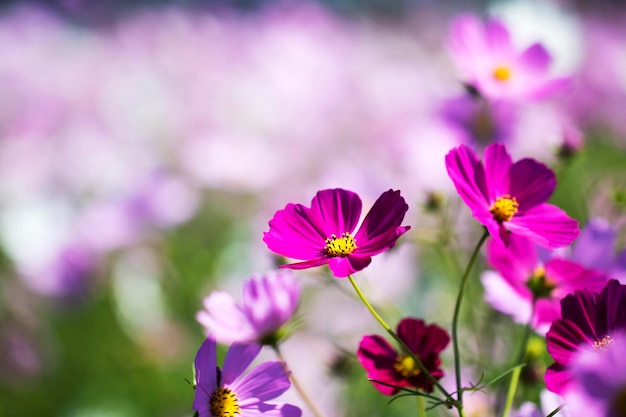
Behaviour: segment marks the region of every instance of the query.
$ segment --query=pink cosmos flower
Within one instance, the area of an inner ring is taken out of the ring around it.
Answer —
[[[508,249],[492,238],[487,245],[487,261],[497,271],[486,271],[480,276],[485,290],[485,298],[494,309],[512,316],[517,323],[528,323],[535,303],[532,325],[538,333],[545,334],[552,322],[560,317],[560,299],[577,290],[587,289],[600,291],[609,279],[603,272],[587,269],[577,263],[566,259],[554,258],[542,262],[537,246],[524,236],[510,235]]]
[[[399,191],[388,190],[380,196],[364,219],[355,235],[354,231],[361,215],[362,203],[360,197],[355,193],[341,189],[320,190],[313,199],[310,208],[299,204],[288,204],[284,209],[277,212],[269,223],[270,230],[264,233],[264,241],[269,249],[283,256],[306,261],[280,266],[295,269],[304,269],[328,264],[335,277],[345,277],[368,266],[372,257],[393,247],[400,236],[410,229],[410,226],[400,226],[408,207]]]
[[[519,52],[513,44],[508,30],[502,22],[492,19],[484,23],[472,15],[464,15],[457,18],[452,24],[449,49],[460,70],[465,74],[467,83],[479,91],[481,95],[491,99],[538,100],[564,88],[568,82],[568,78],[550,78],[549,69],[552,58],[541,44],[536,43]]]
[[[547,389],[556,393],[562,395],[573,385],[571,367],[575,359],[587,347],[595,349],[598,354],[614,348],[617,333],[626,332],[626,285],[622,285],[616,280],[611,280],[600,293],[588,290],[576,291],[561,300],[562,317],[556,320],[552,325],[546,336],[548,352],[556,362],[546,370],[545,379]]]
[[[419,368],[412,357],[401,351],[396,351],[383,337],[376,335],[369,335],[362,338],[357,352],[357,356],[361,364],[365,369],[369,379],[382,382],[390,385],[384,385],[373,382],[374,386],[382,393],[386,395],[393,395],[400,391],[398,387],[415,387],[431,393],[434,386],[429,379]],[[434,378],[439,379],[443,377],[444,373],[440,368],[441,362],[438,354],[446,347],[450,340],[448,333],[437,325],[426,325],[424,321],[413,318],[405,318],[398,324],[397,335],[421,361],[424,366]]]
[[[543,164],[527,157],[514,163],[503,144],[492,144],[485,149],[484,164],[469,147],[462,145],[450,151],[446,157],[446,167],[459,195],[470,208],[474,217],[487,228],[492,237],[507,246],[509,242],[509,232],[525,236],[537,244],[550,249],[569,245],[579,235],[578,222],[570,217],[562,210],[546,202],[557,184],[553,171]]]
[[[278,397],[290,387],[289,377],[282,362],[274,361],[264,363],[258,366],[242,377],[242,374],[256,357],[261,349],[261,345],[235,344],[230,347],[226,355],[222,369],[217,367],[216,358],[216,342],[208,337],[199,349],[195,359],[196,387],[193,407],[198,413],[200,417],[231,417],[237,414],[243,417],[263,416],[282,417],[301,417],[301,409],[288,404],[270,404],[265,401]]]
[[[261,344],[273,344],[280,338],[280,329],[293,315],[299,303],[301,291],[299,284],[291,274],[286,271],[267,274],[260,277],[253,276],[244,283],[242,305],[238,304],[230,294],[220,291],[216,291],[203,300],[205,309],[197,313],[196,318],[217,341],[224,344],[255,342]]]

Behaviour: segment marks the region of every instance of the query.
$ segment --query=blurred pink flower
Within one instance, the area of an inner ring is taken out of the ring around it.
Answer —
[[[241,305],[237,304],[233,297],[228,293],[220,291],[215,291],[203,300],[204,309],[197,313],[196,317],[199,323],[205,327],[206,332],[222,344],[243,343],[275,344],[283,336],[282,327],[292,318],[299,303],[301,290],[299,284],[289,271],[282,271],[267,274],[261,277],[253,276],[243,284],[243,297]]]
[[[549,67],[552,59],[547,50],[540,44],[534,44],[520,52],[514,46],[508,30],[502,22],[492,19],[484,23],[472,15],[464,15],[457,18],[452,24],[449,45],[451,55],[466,78],[465,81],[487,99],[528,100],[537,100],[548,96],[564,88],[569,81],[565,78],[550,78]]]

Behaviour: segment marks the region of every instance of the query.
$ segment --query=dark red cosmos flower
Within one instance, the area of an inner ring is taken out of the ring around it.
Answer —
[[[399,392],[399,387],[414,387],[429,392],[433,392],[433,384],[426,374],[422,372],[415,361],[407,352],[397,351],[382,337],[377,335],[367,335],[361,340],[357,354],[358,359],[367,372],[367,376],[370,380],[382,382],[390,386],[373,382],[374,386],[382,393],[386,395],[393,395]],[[405,318],[398,324],[397,333],[399,337],[415,355],[434,378],[439,379],[443,377],[444,373],[440,367],[441,361],[438,354],[446,347],[450,340],[448,333],[437,325],[426,325],[423,320],[412,318]]]

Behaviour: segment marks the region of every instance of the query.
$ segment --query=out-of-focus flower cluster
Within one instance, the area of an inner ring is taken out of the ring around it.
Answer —
[[[517,403],[519,415],[546,415],[562,400],[546,399],[543,382],[570,403],[592,402],[600,415],[622,415],[625,378],[601,371],[621,367],[623,357],[613,353],[601,357],[582,347],[622,347],[623,315],[615,326],[592,333],[580,323],[574,300],[606,314],[606,300],[625,300],[605,293],[626,283],[622,229],[625,205],[626,9],[612,4],[590,11],[571,2],[521,2],[474,12],[426,3],[401,7],[389,15],[341,14],[315,3],[273,2],[252,11],[229,7],[139,7],[103,21],[69,21],[38,4],[17,2],[4,6],[0,13],[0,400],[13,415],[25,398],[35,398],[30,415],[53,409],[64,415],[178,415],[190,410],[187,386],[168,386],[189,377],[189,359],[205,337],[195,368],[209,378],[196,376],[196,409],[203,417],[223,405],[227,411],[297,416],[310,411],[296,394],[287,391],[289,374],[301,376],[316,405],[327,415],[405,415],[400,400],[386,408],[374,389],[389,395],[410,386],[430,393],[460,385],[478,388],[464,392],[467,415],[494,415],[503,408],[503,386],[480,386],[512,365],[511,352],[524,336],[524,325],[530,325]],[[467,360],[457,382],[447,332],[464,264],[479,230],[474,219],[491,233],[465,294],[473,305],[462,314],[459,335],[451,335]],[[390,319],[404,345],[392,346],[343,279],[354,274],[372,303]],[[238,344],[252,342],[276,347],[288,336],[281,360],[244,372],[260,351]],[[130,378],[108,394],[106,388],[126,370],[151,382],[145,385]],[[233,345],[220,371],[214,341]],[[59,1],[63,10],[85,12],[87,1]],[[100,8],[117,7],[113,0],[99,4]],[[274,271],[279,264],[298,271]],[[240,392],[235,404],[227,390]]]

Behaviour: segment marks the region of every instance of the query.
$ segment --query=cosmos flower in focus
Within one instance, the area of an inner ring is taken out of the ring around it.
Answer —
[[[537,246],[523,236],[510,235],[508,249],[492,238],[487,245],[487,257],[489,265],[496,269],[482,272],[481,280],[485,289],[485,298],[494,309],[512,316],[516,322],[526,324],[530,319],[531,312],[533,312],[532,325],[538,333],[545,334],[552,322],[560,317],[560,299],[577,290],[587,289],[600,292],[608,280],[608,276],[599,271],[587,269],[575,262],[566,259],[552,258],[543,262],[540,258]]]
[[[195,358],[196,386],[193,407],[198,413],[200,417],[233,417],[237,415],[244,417],[262,416],[285,417],[301,417],[301,409],[288,404],[270,404],[266,402],[279,396],[290,387],[289,377],[282,362],[273,361],[260,364],[245,375],[241,375],[256,357],[261,349],[261,345],[235,344],[230,347],[225,357],[223,367],[218,369],[216,362],[216,342],[209,337],[201,346]]]
[[[269,223],[270,230],[264,233],[264,241],[269,249],[285,257],[300,259],[305,261],[281,266],[294,269],[305,269],[328,264],[335,277],[345,277],[365,268],[370,264],[372,257],[393,247],[400,236],[410,229],[410,226],[400,226],[408,207],[399,191],[388,190],[379,197],[364,219],[358,230],[354,232],[361,215],[362,203],[360,197],[355,193],[341,189],[326,189],[318,192],[312,200],[311,207],[290,203],[284,209],[277,212]]]
[[[541,99],[565,88],[570,81],[566,78],[554,78],[550,76],[549,69],[552,59],[547,50],[538,42],[521,51],[514,46],[509,32],[502,22],[492,19],[484,23],[473,15],[464,15],[459,17],[452,23],[449,50],[459,69],[464,73],[467,84],[479,91],[482,96],[495,100],[502,99],[523,101]]]
[[[367,335],[362,338],[357,353],[358,360],[366,371],[369,379],[382,382],[389,385],[373,383],[380,392],[386,395],[393,395],[399,392],[399,387],[415,387],[431,393],[434,385],[425,374],[421,371],[413,358],[405,352],[395,350],[383,337],[376,335]],[[398,324],[397,335],[415,355],[434,378],[439,379],[443,377],[444,373],[440,367],[441,363],[439,353],[446,347],[450,340],[448,333],[437,325],[426,325],[424,321],[413,318],[405,318]]]
[[[196,318],[212,336],[217,341],[224,344],[255,342],[261,344],[275,344],[281,337],[282,326],[293,316],[300,299],[301,289],[294,277],[287,270],[264,275],[260,277],[253,276],[243,284],[243,292],[242,305],[238,304],[230,294],[220,291],[214,291],[203,302],[205,310],[198,312]]]
[[[577,356],[586,348],[594,349],[598,353],[604,353],[615,348],[617,334],[626,332],[626,285],[622,285],[616,280],[611,280],[600,293],[588,290],[576,291],[561,300],[562,317],[556,320],[552,325],[546,336],[548,352],[555,361],[546,371],[545,380],[547,389],[558,394],[563,395],[572,384],[572,377],[571,366]]]
[[[484,150],[484,164],[469,147],[463,145],[451,150],[446,157],[446,167],[459,195],[470,208],[474,217],[485,226],[493,238],[508,247],[509,241],[509,232],[524,236],[539,245],[551,249],[570,245],[579,233],[578,222],[570,217],[560,208],[546,203],[556,187],[555,175],[547,166],[533,159],[525,158],[514,163],[503,144],[492,144]]]

